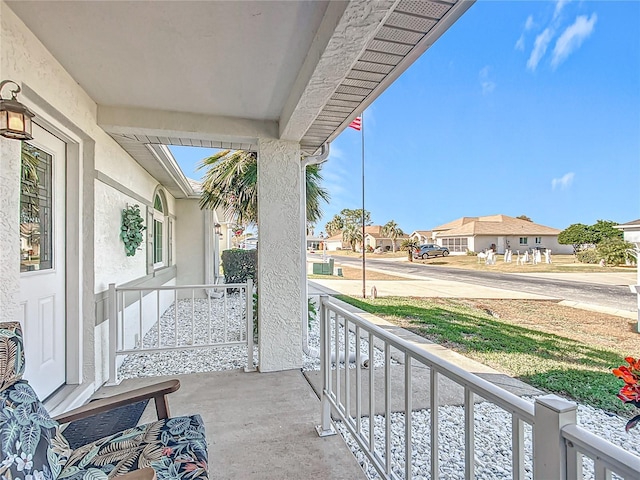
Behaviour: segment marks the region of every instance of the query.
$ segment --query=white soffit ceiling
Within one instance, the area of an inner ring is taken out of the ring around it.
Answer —
[[[278,120],[283,106],[327,8],[327,1],[58,1],[8,1],[9,6],[98,104],[264,120]]]
[[[165,2],[117,1],[10,1],[6,2],[96,102],[102,106],[141,108],[153,111],[195,113],[209,116],[268,121],[282,121],[283,109],[323,21],[329,1],[286,1],[169,1]],[[335,138],[453,24],[476,0],[400,0],[389,4],[389,12],[331,97],[323,106],[301,139],[302,150],[308,154],[316,153],[324,143]],[[156,177],[165,170],[146,145],[180,145],[255,150],[258,146],[250,140],[225,138],[213,139],[186,133],[179,135],[149,135],[144,131],[124,133],[107,129],[117,142]]]

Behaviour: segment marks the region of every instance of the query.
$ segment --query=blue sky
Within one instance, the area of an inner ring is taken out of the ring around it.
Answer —
[[[463,216],[502,214],[517,216],[523,214],[542,224],[561,229],[573,223],[593,224],[598,218],[622,223],[640,218],[640,1],[487,1],[480,0],[365,111],[365,203],[376,225],[394,219],[404,231],[426,230]],[[317,231],[341,209],[361,207],[361,133],[348,128],[332,143],[330,159],[323,168],[324,184],[332,196]],[[205,149],[171,148],[187,176],[195,176],[192,165],[209,154]]]

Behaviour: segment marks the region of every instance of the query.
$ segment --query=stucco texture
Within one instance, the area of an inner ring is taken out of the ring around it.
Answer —
[[[259,251],[258,256],[259,278],[259,367],[262,372],[300,368],[302,364],[302,295],[303,289],[301,275],[302,261],[300,246],[302,241],[301,170],[299,143],[273,140],[260,140],[258,156],[258,207]]]

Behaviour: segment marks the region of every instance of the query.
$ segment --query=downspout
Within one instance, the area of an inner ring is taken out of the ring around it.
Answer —
[[[330,148],[330,143],[324,143],[321,148],[321,152],[319,155],[303,157],[301,161],[301,192],[300,199],[302,212],[301,233],[301,250],[303,257],[301,272],[301,285],[303,286],[302,305],[302,348],[304,353],[309,356],[316,358],[320,358],[320,353],[318,349],[313,349],[309,347],[308,311],[308,292],[306,250],[307,252],[306,229],[307,225],[306,210],[306,167],[310,165],[315,165],[323,163],[328,159]]]

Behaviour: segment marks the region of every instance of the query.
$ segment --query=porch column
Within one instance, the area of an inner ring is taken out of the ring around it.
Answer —
[[[2,233],[0,237],[0,277],[2,281],[0,285],[0,321],[18,320],[18,301],[20,290],[20,251],[19,218],[21,151],[21,142],[0,137],[0,229]]]
[[[258,257],[258,276],[259,370],[265,372],[298,368],[302,367],[302,338],[301,311],[304,286],[301,275],[302,262],[304,251],[301,252],[302,230],[300,226],[304,218],[301,203],[300,143],[261,138],[258,143],[258,234],[259,238]]]

